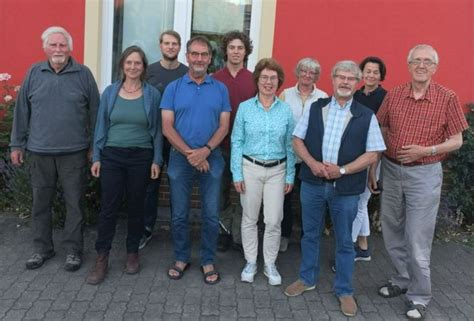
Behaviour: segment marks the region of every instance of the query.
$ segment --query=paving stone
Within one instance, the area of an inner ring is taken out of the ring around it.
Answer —
[[[17,282],[13,284],[3,293],[2,299],[18,299],[23,293],[26,289],[28,287],[29,283],[25,282]]]
[[[22,294],[20,298],[17,299],[13,307],[15,309],[29,309],[38,298],[40,295],[40,291],[35,291],[25,290]]]
[[[239,253],[232,251],[218,254],[218,266],[222,279],[219,284],[212,286],[204,284],[199,266],[199,242],[194,242],[191,260],[193,264],[180,281],[169,280],[166,274],[167,268],[174,258],[169,229],[156,231],[156,238],[141,254],[142,270],[137,275],[127,275],[123,272],[126,231],[126,220],[120,220],[110,256],[110,269],[105,281],[97,286],[87,285],[84,280],[94,263],[95,253],[93,249],[96,233],[93,228],[86,228],[84,265],[78,272],[70,273],[63,270],[64,253],[58,248],[58,255],[38,270],[25,270],[24,263],[30,252],[29,227],[24,225],[16,229],[15,218],[0,215],[1,237],[8,242],[0,246],[0,252],[7,253],[9,260],[0,261],[0,320],[36,320],[40,321],[63,320],[71,321],[110,320],[217,320],[221,321],[272,320],[286,321],[297,320],[348,320],[342,314],[332,288],[334,275],[329,269],[329,260],[334,253],[332,237],[323,237],[321,248],[321,274],[316,290],[306,292],[301,296],[290,298],[283,294],[285,287],[298,278],[299,247],[293,242],[288,251],[279,255],[278,265],[284,279],[283,286],[270,286],[262,273],[262,262],[258,261],[259,271],[253,284],[240,282],[240,273],[245,261]],[[426,320],[474,320],[474,249],[453,243],[436,242],[433,246],[432,275],[433,299],[428,308]],[[386,282],[395,271],[385,250],[381,236],[375,233],[371,238],[373,253],[373,261],[355,264],[354,283],[355,297],[359,306],[358,315],[350,320],[405,320],[406,303],[404,296],[390,299],[381,298],[377,293],[377,287]],[[199,228],[193,227],[193,238],[199,239]],[[61,233],[55,233],[55,243],[60,244]]]
[[[112,300],[112,293],[101,293],[97,292],[92,300],[89,305],[89,311],[105,311]]]
[[[33,305],[28,311],[25,316],[25,318],[30,319],[40,320],[44,318],[45,315],[51,306],[53,301],[48,300],[44,300],[42,301],[35,301]]]
[[[66,315],[66,311],[64,310],[60,311],[47,311],[44,318],[49,321],[55,321],[64,320]],[[87,320],[89,320],[93,321],[94,319],[88,318]],[[95,319],[95,320],[99,320],[97,319]]]
[[[239,317],[245,318],[246,317],[256,317],[255,308],[255,306],[253,300],[249,299],[243,299],[239,298],[238,300],[237,298],[237,309]]]
[[[3,319],[5,321],[15,321],[22,320],[28,310],[24,309],[18,310],[12,309],[8,311],[6,315]]]
[[[51,308],[53,310],[65,310],[69,308],[74,301],[77,294],[77,292],[73,291],[62,291],[56,300],[55,299]]]
[[[104,312],[100,311],[89,311],[84,314],[84,320],[91,321],[102,321],[104,318]]]

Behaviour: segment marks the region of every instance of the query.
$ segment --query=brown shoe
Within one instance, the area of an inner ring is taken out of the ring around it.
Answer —
[[[139,258],[138,253],[128,253],[127,256],[127,260],[126,264],[125,273],[130,274],[135,274],[139,272]]]
[[[339,297],[340,305],[341,310],[344,315],[348,317],[352,317],[356,315],[357,311],[357,305],[353,297],[354,296],[349,295],[347,296],[343,296]]]
[[[302,280],[297,280],[290,285],[285,289],[284,294],[290,297],[298,296],[302,294],[303,292],[307,291],[314,290],[316,286],[315,285],[311,286],[306,286]]]
[[[87,277],[86,282],[89,284],[95,285],[101,283],[105,278],[107,272],[108,266],[108,253],[106,254],[99,254],[97,257],[95,265],[93,269],[92,269]]]

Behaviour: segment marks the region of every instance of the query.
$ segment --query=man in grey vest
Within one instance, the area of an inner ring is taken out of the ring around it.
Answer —
[[[89,69],[76,61],[70,56],[73,46],[72,37],[64,28],[55,26],[47,29],[42,33],[43,48],[48,60],[33,65],[28,72],[21,87],[14,113],[14,118],[11,136],[11,160],[14,165],[19,166],[23,163],[25,156],[29,159],[33,194],[32,215],[32,230],[34,249],[33,255],[26,262],[26,269],[35,269],[41,267],[45,261],[55,255],[52,233],[52,221],[51,204],[56,191],[57,181],[62,187],[67,211],[62,243],[66,256],[64,267],[67,271],[74,271],[80,268],[82,262],[85,189],[87,184],[88,155],[95,125],[97,109],[99,104],[99,94],[97,85]]]

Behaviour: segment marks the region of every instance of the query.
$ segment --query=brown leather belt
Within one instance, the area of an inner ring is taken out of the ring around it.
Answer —
[[[404,163],[401,162],[397,160],[390,157],[388,157],[384,155],[385,158],[392,163],[400,166],[411,167],[424,165],[428,165],[429,163],[418,162]]]
[[[254,164],[267,168],[276,166],[281,164],[285,162],[287,158],[286,157],[276,161],[270,162],[262,162],[252,158],[252,157],[245,155],[242,157]]]

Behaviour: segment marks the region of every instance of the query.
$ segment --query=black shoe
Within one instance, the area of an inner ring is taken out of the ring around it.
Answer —
[[[81,267],[82,263],[81,257],[78,255],[72,254],[68,254],[70,255],[67,255],[64,266],[64,269],[67,271],[75,271],[79,269]]]
[[[50,252],[45,254],[34,253],[26,262],[26,268],[29,269],[36,269],[42,266],[46,260],[47,260],[55,256],[56,253],[53,251]]]
[[[231,235],[225,234],[219,234],[218,238],[217,251],[222,252],[223,252],[227,251],[230,247],[232,242],[232,238]]]

